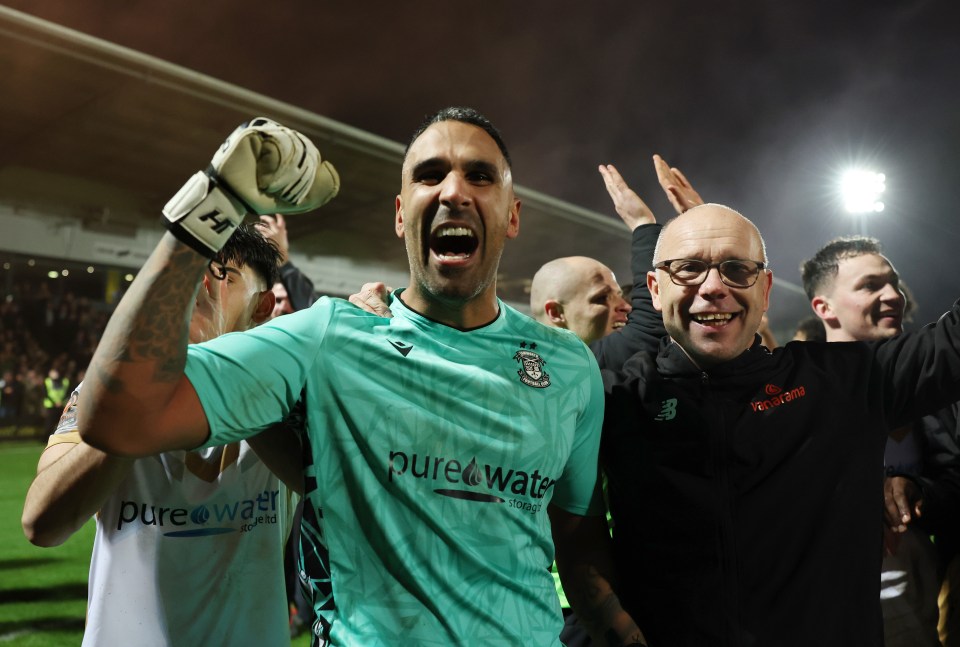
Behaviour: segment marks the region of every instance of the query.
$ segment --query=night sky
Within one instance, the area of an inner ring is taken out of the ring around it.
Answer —
[[[264,94],[394,140],[404,141],[424,115],[446,105],[473,105],[500,127],[510,148],[517,183],[588,208],[613,214],[596,167],[600,163],[615,163],[662,220],[671,212],[652,172],[651,155],[657,152],[684,171],[705,199],[735,207],[757,223],[764,235],[776,277],[799,285],[798,264],[833,236],[858,232],[858,221],[843,211],[834,189],[841,169],[850,164],[866,165],[887,175],[886,209],[869,220],[866,231],[878,237],[919,301],[918,324],[933,320],[960,295],[960,220],[955,213],[955,188],[960,185],[960,8],[950,2],[638,2],[323,2],[317,0],[267,3],[244,0],[83,0],[6,1],[8,6]],[[780,329],[805,312],[775,310],[770,315]]]

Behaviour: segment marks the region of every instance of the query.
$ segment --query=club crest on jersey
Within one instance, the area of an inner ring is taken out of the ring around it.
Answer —
[[[516,352],[514,359],[520,364],[521,368],[517,373],[523,383],[529,386],[537,388],[544,388],[550,386],[550,378],[543,368],[546,361],[538,354],[532,350],[536,348],[536,344],[530,344],[530,350],[525,349],[527,343],[521,342],[521,349]]]

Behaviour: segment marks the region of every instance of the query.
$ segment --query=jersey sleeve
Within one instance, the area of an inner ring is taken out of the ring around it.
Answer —
[[[325,298],[306,310],[280,317],[246,332],[227,334],[205,343],[189,346],[185,374],[196,391],[210,427],[210,435],[205,446],[215,446],[247,438],[288,417],[301,393],[309,374],[318,360],[326,330],[336,306],[332,300]]]
[[[584,406],[579,414],[571,453],[561,477],[556,484],[552,503],[570,513],[580,515],[601,515],[605,512],[598,482],[598,455],[603,417],[604,393],[599,368],[590,356],[585,346],[582,346],[585,355],[584,398]]]

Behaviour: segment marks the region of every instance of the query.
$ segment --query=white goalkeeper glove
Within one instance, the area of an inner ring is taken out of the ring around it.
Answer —
[[[294,214],[318,208],[334,197],[339,189],[339,176],[331,163],[321,160],[319,151],[310,140],[298,132],[265,118],[256,118],[236,128],[217,151],[207,169],[196,173],[164,207],[165,225],[178,239],[205,256],[212,258],[223,246],[247,213],[264,214]]]

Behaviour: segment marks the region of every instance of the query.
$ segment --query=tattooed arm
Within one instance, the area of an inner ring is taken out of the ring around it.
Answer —
[[[106,452],[126,456],[144,456],[168,450],[193,448],[203,444],[209,434],[207,422],[195,391],[183,374],[192,307],[208,261],[167,232],[124,296],[110,320],[87,370],[84,386],[80,393],[78,425],[81,438],[87,443]]]
[[[601,516],[580,516],[569,513],[556,506],[549,506],[549,511],[556,553],[556,561],[565,593],[573,610],[590,634],[594,644],[614,647],[619,646],[642,645],[646,642],[642,633],[630,615],[622,608],[614,590],[614,570],[610,554],[610,539],[606,519]]]
[[[258,117],[240,125],[217,150],[207,169],[194,174],[163,208],[164,222],[168,230],[113,314],[87,371],[85,386],[80,395],[78,427],[81,438],[96,449],[123,456],[144,456],[171,449],[198,447],[209,437],[209,426],[196,392],[184,375],[190,318],[207,260],[221,250],[247,213],[302,213],[318,208],[334,197],[339,189],[339,176],[330,162],[322,159],[314,144],[306,137],[269,119]]]

